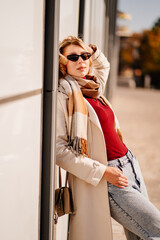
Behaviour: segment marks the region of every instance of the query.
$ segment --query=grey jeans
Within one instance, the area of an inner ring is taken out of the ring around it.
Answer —
[[[108,162],[108,166],[116,167],[123,171],[123,173],[128,179],[129,185],[123,189],[121,189],[109,183],[108,184],[109,199],[111,212],[111,216],[118,222],[123,225],[128,240],[137,240],[141,239],[146,240],[160,240],[160,213],[156,207],[149,201],[145,185],[137,159],[132,154],[129,150],[124,157],[114,160]]]

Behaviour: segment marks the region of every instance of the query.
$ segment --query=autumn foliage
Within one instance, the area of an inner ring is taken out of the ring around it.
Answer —
[[[155,83],[155,80],[158,87],[160,87],[160,86],[160,18],[151,30],[146,30],[139,34],[137,33],[133,34],[131,37],[126,37],[121,39],[120,58],[120,72],[121,72],[128,68],[132,69],[134,75],[135,70],[140,70],[143,76],[147,74],[149,74]]]
[[[152,30],[144,32],[141,38],[141,42],[139,50],[140,53],[141,65],[143,72],[155,72],[160,71],[160,27],[157,27]]]

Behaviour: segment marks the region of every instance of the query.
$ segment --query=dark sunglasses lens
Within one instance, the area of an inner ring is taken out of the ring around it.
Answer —
[[[67,56],[67,59],[71,61],[76,62],[78,60],[79,56],[82,56],[80,57],[84,60],[88,60],[91,56],[91,53],[87,52],[82,54],[81,55],[74,54],[70,55]]]
[[[79,56],[80,55],[73,54],[72,55],[68,55],[67,58],[69,60],[74,62],[78,60]]]
[[[87,60],[91,57],[91,53],[83,53],[81,56],[83,60]]]

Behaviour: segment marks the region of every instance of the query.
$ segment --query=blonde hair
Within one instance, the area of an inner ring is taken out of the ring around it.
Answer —
[[[84,49],[84,50],[89,51],[87,45],[85,45],[85,44],[81,39],[74,36],[68,36],[68,37],[61,42],[60,41],[59,48],[59,78],[65,77],[67,74],[66,66],[68,61],[66,57],[63,55],[64,51],[65,48],[70,45],[77,45]],[[91,59],[89,59],[89,60],[90,62],[90,67],[92,63]]]

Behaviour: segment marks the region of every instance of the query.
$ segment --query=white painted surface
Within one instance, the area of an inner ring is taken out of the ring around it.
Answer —
[[[86,1],[85,2],[85,9],[84,28],[84,42],[87,44],[91,44],[89,43],[96,44],[103,52],[104,44],[104,40],[105,42],[104,35],[105,13],[105,5],[104,0],[88,0]]]
[[[0,44],[0,98],[9,97],[7,96],[18,94],[22,92],[26,92],[34,89],[38,89],[42,87],[42,74],[43,66],[42,68],[43,42],[43,0],[13,0],[6,0],[0,2],[0,29],[1,33]]]
[[[70,35],[77,36],[78,32],[78,28],[79,14],[79,0],[60,0],[60,41],[61,41],[65,38]]]
[[[39,240],[39,218],[40,214],[39,209],[41,170],[41,132],[42,94],[34,96],[15,100],[9,98],[9,102],[4,104],[0,101],[0,180],[0,239],[7,240]],[[0,2],[0,27],[1,31],[0,46],[0,100],[38,89],[41,89],[43,84],[43,48],[44,0],[6,0]]]
[[[41,95],[36,96],[6,104],[0,105],[0,146],[0,204],[0,211],[1,215],[0,220],[0,239],[7,240],[38,240],[39,210],[39,198],[40,190],[39,192],[40,180],[40,138],[41,102]]]

